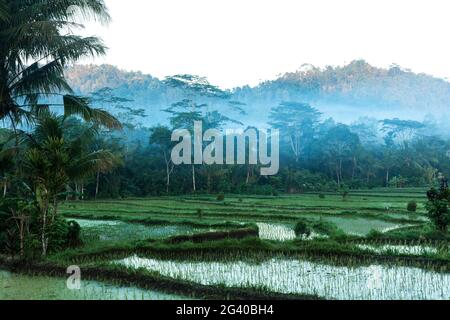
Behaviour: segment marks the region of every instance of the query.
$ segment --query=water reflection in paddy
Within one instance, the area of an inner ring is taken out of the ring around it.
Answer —
[[[302,260],[281,258],[269,260],[261,263],[255,264],[243,261],[219,262],[183,262],[141,258],[136,255],[113,263],[115,263],[134,268],[145,268],[152,271],[156,271],[166,276],[187,280],[206,285],[221,285],[243,287],[251,286],[264,287],[275,292],[285,293],[316,294],[322,297],[340,299],[450,299],[450,275],[416,268],[408,267],[377,265],[353,267],[343,266],[333,266]]]
[[[116,286],[94,281],[82,280],[80,290],[68,290],[66,283],[67,279],[41,276],[30,276],[18,274],[0,270],[0,300],[177,300],[186,299],[186,297],[150,290],[146,290],[134,287]]]

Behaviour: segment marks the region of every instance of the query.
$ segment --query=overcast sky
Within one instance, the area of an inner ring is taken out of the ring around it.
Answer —
[[[344,64],[356,59],[364,59],[375,66],[388,67],[393,62],[417,72],[423,72],[444,78],[450,76],[450,1],[445,0],[195,0],[106,0],[113,22],[107,27],[89,24],[85,33],[102,37],[109,49],[107,56],[94,62],[112,64],[127,70],[137,70],[159,77],[180,73],[188,73],[207,76],[212,83],[228,88],[247,84],[254,85],[263,80],[272,79],[285,72],[297,70],[304,62],[319,66]]]

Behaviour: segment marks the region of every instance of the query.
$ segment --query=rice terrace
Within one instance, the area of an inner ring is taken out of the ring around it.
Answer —
[[[238,196],[228,195],[219,200],[214,196],[192,196],[133,198],[123,200],[69,201],[61,205],[60,212],[69,221],[76,221],[81,227],[82,247],[66,250],[50,256],[30,269],[24,269],[6,257],[1,262],[6,267],[19,270],[21,275],[3,271],[0,280],[3,288],[0,299],[19,297],[25,294],[14,287],[18,284],[26,293],[25,298],[64,299],[147,299],[269,298],[273,297],[319,299],[448,299],[450,290],[448,239],[435,235],[422,206],[425,201],[424,191],[420,189],[404,189],[400,190],[374,189],[352,192],[345,201],[340,194],[307,193],[302,195],[270,196]],[[80,291],[65,291],[65,266],[78,264],[89,282],[84,283]],[[49,276],[56,290],[42,291],[43,277]],[[414,214],[406,210],[408,201],[417,201],[419,208]],[[25,283],[24,277],[31,279]]]
[[[444,39],[450,23],[446,16],[438,29],[432,20],[418,31],[408,17],[421,22],[426,2],[410,4],[412,11],[406,18],[403,5],[376,1],[368,11],[352,0],[296,1],[282,0],[252,1],[161,0],[147,1],[76,0],[0,0],[0,300],[159,300],[175,300],[187,315],[184,302],[243,301],[242,307],[252,308],[246,301],[305,300],[380,300],[450,300],[450,86],[444,66],[449,62],[404,49],[427,42],[427,50],[449,57],[450,49]],[[400,17],[405,20],[405,42],[395,35]],[[412,70],[390,62],[393,58],[412,64]],[[441,4],[432,14],[449,11]],[[233,23],[223,21],[222,10]],[[324,20],[317,12],[332,14]],[[301,64],[311,58],[317,65]],[[200,307],[191,312],[211,312]]]

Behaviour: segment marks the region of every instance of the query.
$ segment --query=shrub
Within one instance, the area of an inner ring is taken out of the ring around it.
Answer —
[[[326,221],[325,221],[321,219],[318,221],[314,221],[311,226],[313,230],[317,232],[318,233],[327,235],[331,237],[334,237],[341,236],[345,233],[337,227],[334,223]]]
[[[197,214],[200,219],[203,215],[203,213],[202,209],[198,208],[197,210]]]
[[[377,230],[373,229],[372,228],[366,237],[369,239],[377,239],[383,237],[384,234],[381,232]]]
[[[296,236],[304,236],[302,235],[309,236],[311,233],[311,231],[308,225],[305,221],[298,221],[294,229]]]
[[[343,201],[346,201],[349,195],[349,190],[347,186],[345,185],[343,185],[340,190],[340,193],[342,197]]]
[[[81,245],[82,243],[80,236],[81,228],[79,224],[75,221],[69,221],[68,224],[67,243],[69,247],[76,247]]]
[[[42,218],[37,203],[19,198],[14,199],[6,199],[0,200],[0,252],[8,253],[12,255],[19,254],[28,258],[38,257],[41,253]],[[68,222],[59,216],[54,217],[49,217],[46,233],[48,240],[48,252],[55,252],[63,250],[69,247],[77,246],[81,244],[80,235],[80,226],[74,221]]]
[[[410,201],[409,203],[408,201],[407,207],[407,211],[412,212],[416,212],[417,208],[417,204],[416,201]]]
[[[40,224],[38,218],[38,211],[37,204],[21,198],[9,198],[0,200],[0,252],[4,252],[13,255],[17,254],[24,255],[28,255],[29,248],[31,248],[30,244],[38,233],[39,232],[33,232]]]
[[[321,199],[325,199],[325,194],[321,193],[319,195],[320,200]]]
[[[221,193],[217,195],[217,201],[224,201],[225,199],[225,195],[222,193]]]
[[[450,212],[449,208],[450,198],[450,191],[447,185],[443,181],[441,188],[437,190],[433,188],[427,192],[427,196],[428,200],[426,207],[428,211],[428,216],[435,226],[437,230],[441,232],[446,233],[448,229],[448,225],[450,224]]]

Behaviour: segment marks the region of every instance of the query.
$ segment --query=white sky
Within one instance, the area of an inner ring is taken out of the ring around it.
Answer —
[[[226,88],[248,84],[254,85],[263,80],[272,79],[285,72],[297,70],[304,62],[319,66],[344,64],[356,59],[364,59],[375,66],[386,67],[394,63],[417,72],[423,72],[444,78],[450,76],[450,1],[446,0],[106,0],[113,22],[107,27],[89,24],[85,34],[101,36],[110,49],[106,57],[93,61],[97,63],[109,63],[126,70],[138,70],[160,78],[177,73],[188,73],[207,76],[211,82]]]

